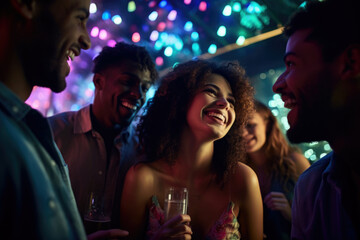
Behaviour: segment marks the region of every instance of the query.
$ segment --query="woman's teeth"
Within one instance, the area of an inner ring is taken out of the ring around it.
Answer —
[[[207,115],[211,117],[214,117],[220,120],[225,123],[225,116],[219,113],[212,112],[208,112]]]
[[[66,53],[68,60],[69,58],[73,61],[75,57],[75,53],[71,50],[67,50]]]

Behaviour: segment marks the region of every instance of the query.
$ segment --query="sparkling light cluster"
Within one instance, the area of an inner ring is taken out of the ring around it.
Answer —
[[[63,93],[55,94],[45,88],[35,88],[27,103],[47,116],[64,111],[76,110],[92,102],[94,93],[94,86],[92,82],[92,60],[101,50],[105,46],[114,46],[118,40],[141,45],[146,47],[152,55],[157,67],[160,71],[176,64],[206,53],[215,54],[218,49],[233,43],[241,45],[249,38],[268,30],[271,22],[266,6],[262,5],[263,1],[239,0],[230,0],[218,1],[223,5],[215,4],[216,1],[187,0],[161,1],[150,0],[122,1],[116,1],[117,6],[105,4],[112,1],[94,0],[90,7],[90,16],[88,24],[88,29],[91,39],[92,45],[91,49],[82,52],[80,56],[70,63],[71,72],[67,79],[67,88]],[[284,131],[289,127],[286,118],[287,111],[284,107],[279,95],[275,95],[262,100],[267,103],[277,117]],[[331,150],[329,144],[320,142],[319,143],[305,144],[301,145],[303,152],[311,161],[315,161]],[[259,73],[258,78],[265,82],[272,83],[279,74],[279,70],[270,70],[264,73]],[[213,14],[215,7],[217,14]],[[267,90],[271,92],[271,85]]]

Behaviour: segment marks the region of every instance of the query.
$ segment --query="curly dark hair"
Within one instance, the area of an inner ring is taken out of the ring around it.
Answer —
[[[296,31],[309,28],[313,30],[306,40],[318,42],[322,49],[324,60],[331,61],[336,57],[351,44],[360,44],[360,23],[358,15],[360,4],[360,0],[328,0],[323,2],[313,1],[307,3],[304,8],[300,8],[297,12],[294,13],[285,27],[284,30],[285,35],[289,37]]]
[[[150,100],[146,109],[146,113],[140,120],[138,128],[141,145],[147,157],[147,161],[151,162],[160,159],[165,159],[169,164],[173,164],[178,155],[179,149],[181,132],[186,124],[186,117],[188,109],[198,89],[202,87],[209,75],[214,74],[218,74],[224,77],[229,83],[235,99],[235,104],[234,108],[236,116],[235,122],[228,133],[224,138],[215,141],[214,146],[214,153],[212,163],[212,170],[216,175],[217,183],[224,183],[238,161],[242,161],[245,156],[245,152],[243,139],[238,137],[242,135],[242,132],[249,117],[253,110],[253,88],[249,83],[244,70],[237,62],[225,62],[221,64],[203,60],[193,60],[178,65],[161,79],[159,87],[153,99]]]
[[[255,100],[255,110],[263,119],[266,124],[266,141],[263,147],[264,149],[265,155],[268,162],[269,172],[274,174],[282,183],[286,191],[287,189],[287,181],[290,179],[295,182],[298,178],[294,161],[290,157],[291,153],[300,151],[297,147],[290,145],[285,136],[282,132],[276,118],[272,113],[270,109],[264,104],[259,101]]]
[[[144,47],[133,44],[129,44],[124,42],[119,42],[113,47],[105,46],[97,57],[93,59],[94,65],[92,71],[94,73],[101,73],[104,69],[121,64],[124,62],[131,61],[139,65],[140,70],[149,70],[152,83],[158,78],[158,73],[155,67],[155,65],[148,51]]]

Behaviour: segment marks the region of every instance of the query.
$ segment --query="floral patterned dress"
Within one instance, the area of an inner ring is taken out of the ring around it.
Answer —
[[[237,220],[236,216],[233,211],[235,204],[231,201],[226,209],[212,227],[208,233],[205,239],[208,240],[236,240],[240,239],[239,224]],[[158,201],[157,197],[153,195],[152,200],[152,204],[149,210],[149,224],[147,230],[147,238],[151,238],[156,232],[164,222],[164,212],[161,208]]]

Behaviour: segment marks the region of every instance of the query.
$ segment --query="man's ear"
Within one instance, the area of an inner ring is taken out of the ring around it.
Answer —
[[[105,82],[105,77],[98,73],[95,73],[93,78],[93,82],[95,86],[96,89],[98,90],[102,90],[104,88]]]
[[[32,19],[34,15],[35,9],[36,0],[12,0],[10,1],[12,6],[15,10],[18,13],[23,17],[27,19]]]
[[[356,45],[349,46],[344,52],[343,57],[344,65],[342,73],[342,79],[346,79],[353,78],[360,75],[360,45],[356,43]]]

